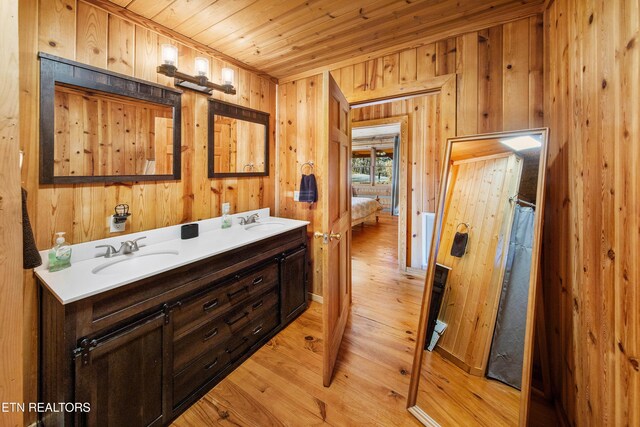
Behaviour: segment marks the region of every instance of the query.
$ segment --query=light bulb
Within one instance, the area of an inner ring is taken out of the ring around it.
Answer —
[[[197,74],[201,76],[208,76],[209,72],[209,61],[207,58],[203,57],[196,57],[195,60],[195,69]]]
[[[171,65],[177,67],[178,51],[177,47],[170,44],[162,44],[161,48],[162,56],[162,60],[164,64]]]
[[[234,70],[230,68],[222,68],[222,81],[223,85],[226,85],[233,86],[234,80]]]

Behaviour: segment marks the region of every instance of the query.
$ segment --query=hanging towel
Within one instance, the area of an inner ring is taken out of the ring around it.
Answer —
[[[42,260],[36,246],[34,237],[27,210],[27,191],[22,187],[22,216],[23,238],[23,269],[29,269],[34,268],[42,264]]]
[[[451,249],[451,255],[456,257],[460,257],[464,256],[468,242],[468,231],[469,225],[462,223],[456,227],[456,231]],[[467,232],[461,232],[457,231],[461,224],[467,226]]]
[[[299,195],[299,201],[304,202],[313,203],[318,201],[318,195],[316,179],[314,174],[310,174],[308,175],[302,175],[300,186]]]

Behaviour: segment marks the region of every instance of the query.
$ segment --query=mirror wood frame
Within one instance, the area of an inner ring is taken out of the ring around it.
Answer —
[[[181,176],[181,98],[182,92],[171,88],[85,64],[40,52],[38,56],[40,60],[40,140],[39,171],[41,184],[62,184],[103,182],[108,183],[147,181],[180,180]],[[152,103],[172,108],[173,116],[173,156],[171,174],[143,175],[60,176],[55,176],[54,171],[55,107],[54,100],[56,83],[108,94]]]
[[[447,189],[450,187],[449,176],[451,168],[451,153],[454,144],[459,143],[536,134],[540,135],[543,142],[540,151],[536,194],[536,209],[539,214],[535,216],[534,231],[534,244],[532,251],[531,270],[529,280],[528,300],[526,315],[526,326],[524,338],[524,351],[521,390],[519,410],[519,426],[524,427],[527,423],[530,397],[532,360],[534,331],[536,295],[540,272],[540,259],[544,210],[545,182],[549,128],[535,128],[531,129],[448,138],[445,153],[445,159],[441,173],[440,186],[435,221],[435,228],[432,239],[431,245],[433,249],[429,257],[429,263],[426,275],[412,368],[410,385],[407,404],[407,410],[425,425],[430,426],[440,426],[437,422],[426,413],[424,408],[417,407],[417,397],[423,359],[425,337],[436,263],[439,248]]]
[[[210,98],[209,100],[208,119],[208,178],[246,177],[269,176],[269,123],[270,117],[269,113]],[[216,172],[214,166],[214,123],[216,115],[259,124],[265,126],[264,137],[264,171],[260,172]]]

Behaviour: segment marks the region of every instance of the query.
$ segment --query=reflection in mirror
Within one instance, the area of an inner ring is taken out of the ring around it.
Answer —
[[[81,176],[158,175],[169,175],[173,173],[173,108],[168,106],[57,83],[55,89],[54,175],[58,177]]]
[[[40,144],[39,160],[41,184],[70,184],[74,183],[178,180],[181,175],[181,92],[168,87],[44,53],[39,53],[40,67]]]
[[[461,425],[512,426],[524,423],[529,396],[533,326],[530,322],[534,308],[536,284],[540,236],[547,130],[535,130],[449,139],[432,247],[434,251],[430,256],[419,332],[421,339],[416,350],[409,403],[410,411],[426,425],[456,426]]]
[[[268,175],[268,132],[269,114],[216,100],[210,100],[210,120],[213,124],[209,129],[210,146],[209,161],[209,177],[246,176],[259,176]]]

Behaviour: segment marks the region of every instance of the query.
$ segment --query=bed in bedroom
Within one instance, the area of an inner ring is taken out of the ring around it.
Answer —
[[[381,204],[375,199],[363,197],[352,197],[352,209],[351,213],[352,217],[352,226],[362,224],[367,221],[378,221],[378,213],[382,208]]]

